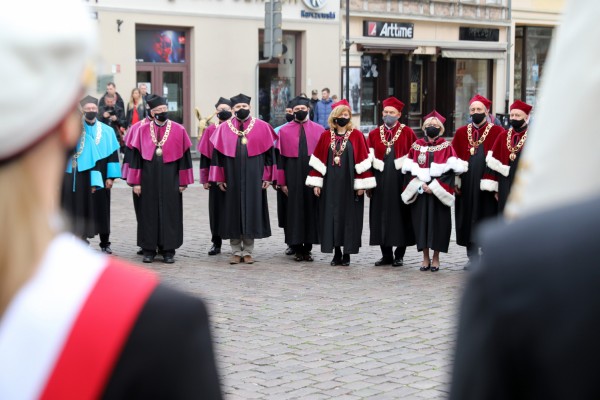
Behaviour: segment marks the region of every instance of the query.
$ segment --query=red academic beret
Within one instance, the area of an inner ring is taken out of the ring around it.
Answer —
[[[383,101],[383,106],[384,108],[389,106],[393,107],[400,112],[401,112],[404,106],[404,103],[392,96],[384,100]]]
[[[339,106],[348,106],[346,107],[350,108],[350,105],[346,99],[343,99],[337,102],[332,104],[331,108],[334,109]]]
[[[434,117],[438,119],[441,123],[442,124],[444,124],[446,120],[446,118],[445,118],[435,110],[430,113],[431,114],[426,115],[423,119],[425,121],[431,117]]]
[[[469,104],[471,105],[473,102],[478,101],[482,103],[486,108],[486,109],[490,110],[491,108],[492,102],[488,99],[478,94],[477,94],[470,100]]]
[[[528,115],[529,115],[532,108],[532,106],[526,103],[519,100],[516,100],[510,107],[509,109],[511,110],[516,109],[520,110],[524,112]]]

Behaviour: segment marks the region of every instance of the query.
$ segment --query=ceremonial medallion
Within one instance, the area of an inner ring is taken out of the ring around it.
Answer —
[[[422,152],[421,152],[418,157],[417,160],[420,165],[424,165],[426,161],[426,153]]]
[[[391,148],[389,147],[387,147],[386,151],[386,155],[387,155],[391,152]]]
[[[77,161],[78,160],[74,159],[72,161],[72,168],[75,169],[77,168]]]
[[[248,144],[247,143],[247,139],[248,138],[244,137],[241,139],[241,143],[244,145]]]
[[[336,165],[340,165],[340,158],[341,157],[337,156],[335,157],[334,158],[334,162]]]
[[[516,154],[515,153],[511,153],[509,157],[511,161],[515,161],[516,157]]]
[[[470,150],[470,154],[473,155],[475,154],[475,147],[471,147]]]
[[[162,148],[161,147],[157,147],[156,150],[156,155],[158,156],[162,156],[163,152]]]

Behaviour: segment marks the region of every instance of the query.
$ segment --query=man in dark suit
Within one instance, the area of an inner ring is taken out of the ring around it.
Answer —
[[[593,249],[597,247],[600,228],[600,196],[582,203],[569,205],[532,216],[507,225],[501,222],[491,223],[484,227],[481,236],[483,243],[488,245],[480,265],[472,274],[463,297],[451,395],[451,399],[600,399],[600,386],[596,384],[598,358],[600,354],[600,273]]]

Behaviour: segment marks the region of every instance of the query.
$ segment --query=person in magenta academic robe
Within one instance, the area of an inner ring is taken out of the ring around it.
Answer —
[[[78,164],[90,179],[102,181],[100,170],[94,174],[87,168],[94,159],[93,154],[86,154],[82,142],[82,115],[76,103],[97,82],[90,67],[97,57],[95,24],[89,24],[89,8],[79,0],[24,0],[11,5],[11,13],[0,13],[0,55],[4,61],[1,67],[0,82],[5,90],[0,95],[4,118],[0,131],[0,185],[3,189],[0,199],[0,360],[0,399],[221,399],[222,395],[212,342],[207,310],[203,301],[161,284],[157,273],[123,262],[117,258],[92,249],[72,233],[66,231],[60,202],[61,188],[66,164],[76,168],[70,175],[79,180]],[[97,151],[91,144],[104,133],[102,126],[94,124],[92,136],[84,128],[85,148]],[[85,119],[91,122],[94,111],[87,107]]]
[[[371,170],[371,160],[365,137],[359,130],[353,128],[351,118],[351,110],[347,100],[343,99],[333,104],[329,120],[330,129],[322,133],[308,164],[312,167],[306,180],[307,185],[313,187],[314,194],[320,198],[320,229],[321,251],[325,253],[335,252],[330,265],[350,266],[350,254],[357,254],[361,246],[364,208],[364,190],[375,188],[376,181]]]
[[[517,99],[510,107],[510,121],[511,127],[506,131],[499,135],[491,151],[487,153],[486,160],[487,168],[480,185],[481,190],[488,191],[494,193],[498,204],[498,212],[501,214],[504,210],[506,204],[519,162],[521,152],[525,144],[527,138],[529,115],[533,107]]]
[[[215,185],[210,183],[208,179],[210,167],[214,146],[210,141],[217,127],[232,118],[231,105],[231,100],[220,97],[215,105],[215,112],[219,122],[211,125],[207,127],[198,143],[197,149],[200,154],[200,182],[203,186],[205,190],[209,190],[209,222],[212,236],[211,241],[213,244],[208,252],[209,257],[221,253],[222,240],[218,233],[218,225],[219,217],[224,201],[224,193]]]
[[[451,209],[455,200],[454,193],[455,175],[466,172],[467,164],[458,159],[452,146],[443,138],[445,118],[435,111],[424,117],[423,129],[425,136],[413,143],[407,158],[403,164],[402,171],[408,175],[411,179],[406,186],[402,194],[403,203],[411,204],[411,211],[418,252],[423,251],[423,261],[420,270],[425,271],[430,270],[434,272],[438,271],[440,267],[439,252],[448,252],[452,226]],[[430,250],[433,250],[433,258],[430,257]]]
[[[403,265],[403,258],[407,247],[415,244],[414,236],[410,214],[410,207],[399,200],[404,186],[405,176],[401,171],[403,163],[416,139],[416,135],[411,128],[399,122],[404,104],[393,96],[384,100],[382,114],[384,123],[370,132],[367,140],[373,164],[373,173],[377,182],[377,187],[366,192],[371,199],[369,210],[370,245],[379,245],[383,256],[375,262],[375,266],[388,265],[398,267]],[[396,249],[392,253],[394,245]]]
[[[218,126],[210,141],[214,147],[208,179],[210,183],[215,183],[225,194],[223,208],[218,223],[218,233],[222,239],[229,239],[232,250],[231,264],[245,263],[250,264],[254,263],[253,254],[254,240],[271,236],[271,231],[266,190],[273,181],[274,155],[273,147],[277,137],[269,124],[250,115],[250,104],[251,98],[243,94],[231,97],[232,109],[235,117]]]
[[[452,144],[458,158],[469,164],[466,172],[457,178],[455,215],[456,225],[456,240],[458,245],[465,246],[469,261],[464,268],[469,269],[473,263],[480,258],[480,248],[475,242],[475,231],[478,225],[486,218],[494,217],[497,213],[498,204],[492,193],[480,189],[481,182],[486,168],[485,161],[487,153],[491,150],[498,135],[503,132],[503,128],[487,121],[492,102],[481,95],[476,95],[470,101],[469,111],[472,121],[466,125],[461,127],[456,131]]]
[[[312,252],[312,246],[319,243],[319,221],[318,198],[314,196],[313,190],[304,184],[310,170],[309,160],[323,131],[322,126],[310,120],[308,115],[310,100],[299,96],[290,101],[294,119],[282,127],[279,132],[279,138],[276,145],[277,165],[277,173],[276,178],[279,189],[286,198],[287,203],[285,218],[287,225],[285,232],[285,242],[291,246],[294,252],[296,261],[313,261]]]
[[[157,96],[147,101],[155,121],[140,126],[137,135],[131,144],[132,155],[127,178],[127,183],[132,186],[135,194],[139,196],[139,235],[139,243],[143,251],[143,262],[148,263],[153,262],[157,249],[161,252],[165,263],[173,263],[175,252],[183,243],[183,214],[182,193],[193,181],[192,161],[190,152],[191,142],[184,127],[168,118],[166,98]]]

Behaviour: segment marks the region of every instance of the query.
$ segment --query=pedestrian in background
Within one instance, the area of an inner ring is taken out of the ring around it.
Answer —
[[[116,97],[115,104],[121,108],[123,110],[125,109],[125,105],[122,97],[116,90],[116,86],[114,82],[109,82],[106,87],[106,91],[100,99],[98,105],[100,109],[104,108],[106,104],[105,100],[106,100],[107,95],[114,96]]]
[[[444,124],[446,119],[435,111],[424,117],[423,131],[425,136],[413,143],[407,158],[403,164],[402,171],[412,178],[402,193],[402,199],[404,203],[411,204],[412,223],[416,238],[417,250],[423,253],[423,262],[419,270],[437,272],[440,267],[439,252],[447,253],[452,229],[451,210],[455,199],[454,195],[455,175],[466,172],[467,164],[458,159],[452,146],[442,137],[445,131]],[[433,250],[433,258],[430,257],[430,250]]]
[[[323,98],[317,102],[315,110],[315,118],[316,122],[320,124],[325,130],[330,130],[329,121],[329,117],[332,110],[332,106],[333,102],[330,98],[330,88],[324,88],[321,93]]]
[[[89,11],[80,0],[22,0],[11,5],[11,13],[0,13],[0,83],[5,90],[0,95],[4,119],[0,129],[0,186],[5,189],[0,197],[0,399],[122,399],[145,398],[183,399],[222,399],[206,308],[202,301],[164,286],[157,275],[90,249],[72,235],[62,231],[59,205],[60,185],[66,162],[83,162],[84,147],[78,145],[82,139],[81,114],[75,106],[84,93],[83,88],[95,83],[93,72],[85,68],[94,61],[95,25],[89,21]],[[85,145],[89,150],[96,137],[95,133]],[[91,103],[85,103],[86,113],[93,113]]]
[[[130,98],[127,107],[126,115],[124,124],[125,130],[129,129],[132,125],[145,118],[146,114],[146,106],[144,101],[142,97],[140,89],[134,88],[132,90]]]
[[[310,104],[309,105],[310,108],[309,117],[311,121],[316,121],[315,114],[316,116],[316,106],[319,101],[318,94],[318,90],[314,89],[311,92]]]
[[[320,226],[321,252],[335,254],[330,264],[334,266],[341,265],[346,266],[350,265],[350,254],[358,254],[361,244],[364,208],[364,191],[376,187],[376,182],[371,170],[372,163],[364,134],[353,128],[349,103],[345,99],[333,104],[329,119],[330,129],[322,133],[308,164],[313,168],[306,180],[307,185],[313,187],[314,195],[320,198]]]

